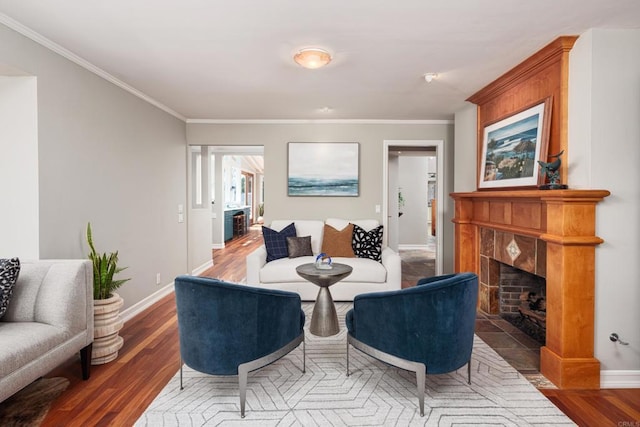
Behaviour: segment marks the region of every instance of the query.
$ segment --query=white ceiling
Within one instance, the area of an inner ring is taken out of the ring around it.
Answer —
[[[377,120],[449,120],[464,104],[465,99],[560,35],[578,35],[590,28],[640,28],[640,0],[365,0],[135,0],[0,0],[0,21],[36,39],[39,34],[161,104],[180,118],[226,120],[352,119]],[[318,46],[331,52],[334,59],[327,67],[316,70],[301,69],[291,58],[299,48]],[[440,76],[428,85],[422,77],[425,72],[437,72]],[[330,112],[321,112],[322,107],[330,107]]]

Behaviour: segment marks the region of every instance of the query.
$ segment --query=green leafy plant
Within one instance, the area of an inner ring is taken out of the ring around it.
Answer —
[[[91,226],[88,222],[87,229],[87,240],[90,250],[89,258],[93,263],[93,297],[98,300],[110,298],[113,292],[130,279],[114,279],[114,276],[128,267],[118,267],[118,251],[109,254],[105,253],[101,254],[97,253],[94,246],[92,236]]]
[[[258,214],[259,216],[263,216],[264,214],[264,203],[260,203],[258,206]]]
[[[400,210],[404,207],[405,203],[405,200],[402,194],[401,188],[399,188],[398,193],[398,209]]]

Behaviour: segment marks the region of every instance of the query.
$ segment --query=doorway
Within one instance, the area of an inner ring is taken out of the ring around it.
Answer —
[[[386,245],[399,252],[410,250],[426,258],[435,257],[434,274],[438,275],[443,273],[443,263],[442,250],[443,244],[442,211],[444,159],[443,140],[385,140],[384,144],[383,161],[383,224],[386,231]]]
[[[188,190],[190,199],[188,217],[189,268],[193,275],[211,266],[212,249],[222,249],[233,224],[230,215],[239,210],[244,211],[249,223],[254,222],[258,215],[258,207],[263,205],[264,183],[264,146],[241,146],[200,145],[187,147],[190,153],[188,165]]]

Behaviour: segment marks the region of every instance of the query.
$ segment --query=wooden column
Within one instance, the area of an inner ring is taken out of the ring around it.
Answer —
[[[595,247],[604,241],[595,235],[595,205],[600,199],[563,198],[546,198],[547,212],[547,231],[541,237],[547,244],[547,322],[546,345],[541,350],[541,372],[561,389],[600,389],[600,363],[594,356],[595,270]]]
[[[524,190],[520,191],[485,191],[451,194],[455,201],[455,271],[472,271],[479,275],[480,228],[490,229],[538,238],[546,242],[547,329],[545,346],[541,348],[541,373],[561,389],[598,389],[600,385],[600,363],[594,356],[595,248],[604,241],[595,235],[596,204],[611,193],[605,190]]]

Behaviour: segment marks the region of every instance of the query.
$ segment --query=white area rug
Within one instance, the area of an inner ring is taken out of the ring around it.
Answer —
[[[342,331],[337,336],[322,338],[308,333],[312,303],[302,303],[307,316],[306,347],[306,373],[302,373],[302,346],[273,364],[249,374],[245,419],[240,418],[237,376],[209,376],[184,367],[184,390],[179,391],[179,372],[175,375],[137,422],[135,426],[195,426],[234,425],[277,426],[496,426],[566,426],[575,424],[511,366],[479,338],[475,338],[472,360],[472,385],[467,385],[466,366],[455,372],[443,375],[426,375],[425,417],[420,417],[414,374],[385,364],[354,349],[350,350],[351,376],[346,377],[346,333],[344,317],[351,303],[336,303]]]

